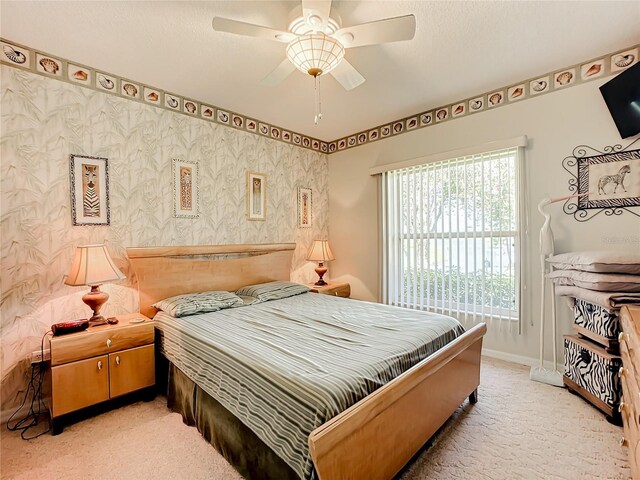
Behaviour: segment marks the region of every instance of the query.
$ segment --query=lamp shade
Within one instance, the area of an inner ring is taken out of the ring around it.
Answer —
[[[327,73],[337,66],[344,56],[344,46],[337,40],[322,33],[313,33],[299,36],[288,44],[286,51],[287,56],[296,68],[304,73],[316,76]]]
[[[314,240],[306,260],[314,261],[318,261],[322,262],[327,261],[334,260],[335,258],[330,248],[328,240]]]
[[[72,265],[64,283],[71,286],[89,285],[90,286],[112,281],[120,280],[126,278],[124,274],[116,267],[107,250],[105,245],[101,244],[97,245],[90,245],[78,246],[76,250]]]

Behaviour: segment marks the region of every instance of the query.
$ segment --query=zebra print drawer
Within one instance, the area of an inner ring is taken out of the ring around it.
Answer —
[[[574,310],[574,328],[580,335],[588,338],[606,347],[608,352],[618,354],[618,337],[621,329],[619,317],[617,311],[609,310],[601,306],[579,299],[575,299]]]
[[[576,391],[593,404],[612,417],[616,416],[621,394],[621,382],[618,374],[622,361],[620,357],[606,352],[602,347],[579,337],[570,335],[564,335],[565,369],[565,382],[569,388]],[[571,382],[566,382],[567,378]]]

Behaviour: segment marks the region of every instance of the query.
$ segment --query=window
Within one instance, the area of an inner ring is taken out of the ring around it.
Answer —
[[[483,320],[487,317],[518,320],[520,299],[519,262],[521,245],[520,230],[519,148],[515,147],[383,172],[383,237],[384,259],[383,275],[385,303],[428,310],[455,316],[463,323]]]

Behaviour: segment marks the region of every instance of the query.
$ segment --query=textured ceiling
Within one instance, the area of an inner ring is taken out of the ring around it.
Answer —
[[[313,80],[297,71],[277,87],[260,86],[260,80],[284,59],[284,44],[214,32],[210,21],[216,15],[286,30],[288,14],[299,3],[270,1],[242,2],[15,2],[3,0],[0,4],[0,35],[10,40],[125,77],[251,116],[327,141],[418,112],[630,46],[640,40],[640,2],[559,2],[335,1],[333,7],[345,26],[412,13],[418,18],[415,40],[348,50],[345,57],[368,79],[363,85],[347,93],[331,76],[322,81],[323,121],[314,127]]]

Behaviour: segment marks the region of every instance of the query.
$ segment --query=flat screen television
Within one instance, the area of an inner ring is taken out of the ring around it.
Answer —
[[[640,63],[637,63],[600,87],[600,90],[610,112],[622,138],[627,138],[640,132]]]

